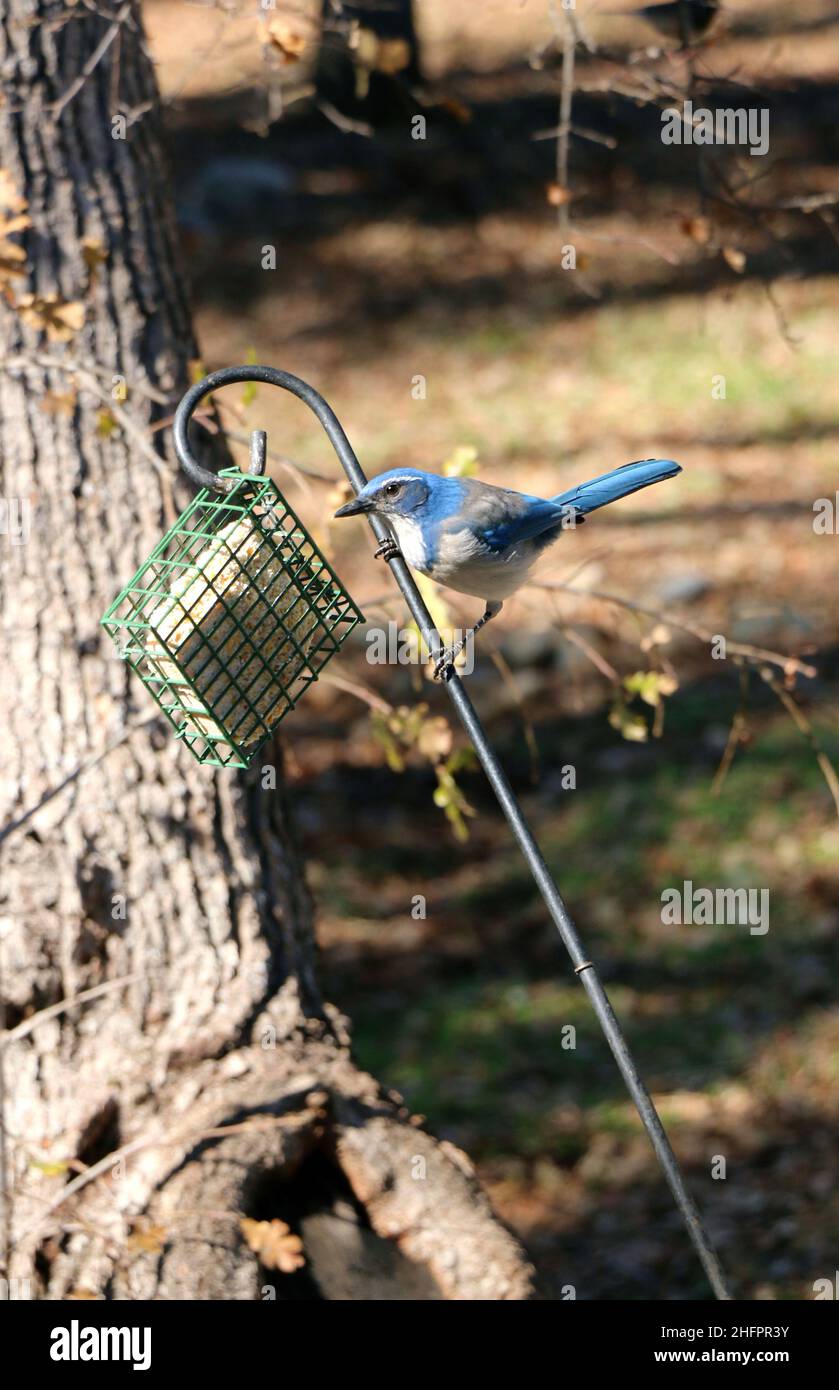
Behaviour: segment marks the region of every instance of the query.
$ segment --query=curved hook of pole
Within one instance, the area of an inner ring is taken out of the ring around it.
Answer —
[[[320,421],[352,483],[358,491],[366,480],[359,463],[335,414],[320,393],[296,376],[278,369],[255,364],[219,370],[209,375],[188,390],[176,410],[173,427],[176,452],[183,467],[192,480],[205,488],[228,491],[237,485],[235,478],[223,478],[200,465],[190,450],[188,434],[190,421],[200,401],[214,391],[228,385],[244,382],[253,382],[276,386],[292,393],[307,404]],[[261,448],[262,468],[255,450],[249,473],[261,472],[264,467],[264,443]]]
[[[191,453],[188,434],[190,421],[200,401],[214,391],[231,384],[253,382],[276,386],[293,394],[310,408],[322,425],[351,484],[358,493],[368,480],[335,413],[321,394],[302,379],[282,370],[260,365],[245,365],[219,370],[209,375],[188,390],[177,407],[173,424],[175,448],[183,468],[195,483],[209,489],[228,491],[237,486],[237,478],[224,478],[202,467]],[[434,658],[443,654],[444,645],[401,553],[387,561]],[[253,431],[250,473],[264,472],[266,456],[266,437],[264,432]],[[392,539],[390,529],[378,516],[369,513],[367,521],[379,544]],[[452,673],[448,686],[460,685],[459,677]]]

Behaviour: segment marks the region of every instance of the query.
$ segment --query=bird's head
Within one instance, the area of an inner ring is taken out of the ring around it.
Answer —
[[[338,518],[373,512],[382,517],[407,517],[420,511],[428,503],[434,492],[436,485],[444,483],[443,479],[416,469],[397,468],[379,475],[370,480],[353,500],[341,507],[334,515]]]

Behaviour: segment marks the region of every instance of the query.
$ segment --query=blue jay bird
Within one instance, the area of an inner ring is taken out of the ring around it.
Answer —
[[[398,541],[386,540],[374,554],[388,560],[401,553],[409,565],[446,587],[486,600],[485,614],[457,645],[445,652],[436,662],[435,673],[440,678],[470,637],[500,612],[504,601],[524,583],[537,556],[565,530],[583,522],[587,514],[643,488],[681,473],[680,465],[668,460],[650,460],[630,463],[546,500],[468,478],[445,477],[413,468],[395,468],[371,479],[354,499],[334,513],[338,518],[373,512],[390,526]]]

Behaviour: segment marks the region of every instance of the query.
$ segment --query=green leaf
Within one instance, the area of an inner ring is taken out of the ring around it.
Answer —
[[[649,671],[638,671],[624,678],[623,684],[628,693],[633,696],[638,695],[647,704],[654,708],[658,706],[663,698],[674,693],[679,686],[674,677],[664,672],[651,670]]]
[[[97,411],[96,422],[96,431],[99,437],[105,439],[109,438],[118,428],[117,422],[115,418],[108,409],[104,408]]]
[[[445,475],[451,477],[467,477],[476,475],[478,464],[478,451],[476,447],[471,445],[461,445],[456,447],[450,457],[444,462],[442,470]]]
[[[629,709],[623,701],[619,701],[613,708],[609,715],[609,724],[620,732],[621,736],[628,741],[639,742],[646,742],[649,736],[648,727],[642,715]]]
[[[45,1175],[50,1177],[63,1175],[69,1170],[69,1161],[48,1161],[32,1160],[31,1165]]]

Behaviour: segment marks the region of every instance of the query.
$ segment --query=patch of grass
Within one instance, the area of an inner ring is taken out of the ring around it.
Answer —
[[[839,828],[824,818],[830,802],[811,752],[782,714],[761,716],[754,744],[734,761],[721,796],[711,796],[708,759],[696,756],[708,704],[689,698],[675,701],[666,758],[655,754],[619,783],[592,768],[583,788],[554,802],[536,794],[536,830],[565,895],[605,974],[608,989],[649,1085],[656,1091],[710,1091],[747,1077],[775,1035],[799,1019],[803,1003],[828,997],[837,952],[833,937],[820,935],[808,893],[813,868],[834,879]],[[534,889],[499,825],[480,823],[497,841],[482,874],[447,883],[442,908],[461,947],[453,957],[424,949],[413,974],[392,993],[351,992],[355,1044],[361,1063],[402,1090],[410,1105],[483,1158],[552,1156],[563,1165],[577,1161],[594,1133],[633,1133],[638,1123],[583,989],[570,979],[565,954],[548,923],[543,931],[532,924],[543,913]],[[666,925],[661,922],[661,892],[688,879],[698,887],[743,886],[770,890],[770,931],[752,936],[747,925]],[[418,857],[412,848],[403,869],[413,883],[432,878],[438,889],[452,869],[452,848],[440,837],[424,836]],[[375,867],[394,873],[401,856],[385,837],[377,855],[358,857],[355,891],[342,879],[342,897],[361,913]],[[802,1074],[800,1056],[779,1064],[780,1091]],[[791,943],[808,966],[800,980],[789,971]],[[603,735],[582,722],[579,745]],[[323,886],[337,905],[337,881]]]

